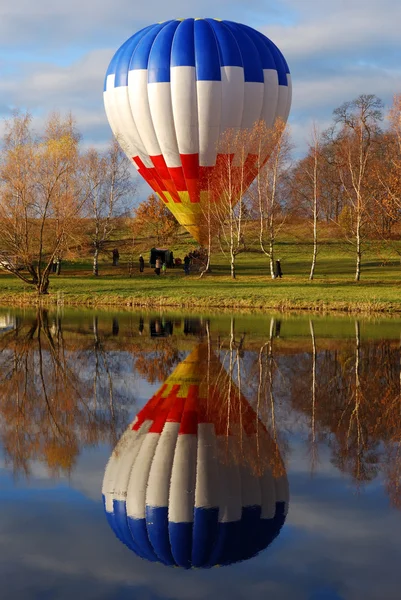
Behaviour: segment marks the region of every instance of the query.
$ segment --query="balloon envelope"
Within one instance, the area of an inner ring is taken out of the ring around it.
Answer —
[[[284,522],[288,507],[288,485],[283,465],[277,447],[249,404],[230,379],[215,356],[209,357],[206,346],[200,345],[174,372],[140,412],[115,449],[106,468],[103,485],[103,496],[107,518],[117,537],[139,556],[151,561],[186,568],[229,564],[250,558],[268,546],[278,534]]]
[[[110,125],[121,146],[140,174],[167,205],[180,223],[202,244],[207,238],[204,214],[210,191],[210,178],[216,168],[228,156],[218,144],[225,132],[250,130],[256,122],[262,122],[270,129],[278,117],[287,121],[291,103],[291,80],[288,66],[282,54],[272,41],[256,30],[238,23],[213,19],[183,19],[150,25],[135,34],[122,45],[111,60],[105,79],[104,100],[106,112]],[[253,166],[248,172],[243,190],[250,185],[256,174]],[[254,157],[249,156],[249,164],[254,164]]]

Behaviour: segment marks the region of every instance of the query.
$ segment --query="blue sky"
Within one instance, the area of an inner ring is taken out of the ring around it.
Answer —
[[[103,107],[102,92],[104,75],[114,51],[136,30],[150,23],[174,17],[209,16],[240,21],[260,29],[279,46],[287,58],[293,77],[294,95],[290,120],[297,155],[305,151],[313,119],[323,129],[329,124],[333,109],[346,100],[350,100],[362,93],[375,93],[389,106],[394,93],[401,92],[401,38],[398,31],[401,18],[401,3],[397,0],[231,0],[148,0],[144,2],[129,0],[71,0],[64,2],[52,0],[3,0],[0,4],[0,118],[5,119],[15,107],[30,110],[40,121],[50,110],[71,111],[76,117],[86,145],[104,146],[111,137]]]
[[[292,440],[288,469],[290,492],[290,508],[287,520],[279,536],[266,551],[254,559],[230,567],[187,572],[140,560],[115,538],[104,517],[100,494],[104,469],[110,448],[83,451],[70,480],[50,480],[41,464],[34,465],[32,479],[15,482],[0,458],[0,582],[8,597],[18,600],[67,600],[71,598],[86,600],[158,600],[162,599],[199,600],[218,597],[222,600],[261,600],[269,597],[278,600],[355,600],[398,599],[401,582],[399,567],[399,549],[400,527],[399,513],[389,509],[382,485],[373,482],[358,495],[330,462],[327,448],[320,448],[320,460],[316,476],[310,479],[309,464],[303,445]]]

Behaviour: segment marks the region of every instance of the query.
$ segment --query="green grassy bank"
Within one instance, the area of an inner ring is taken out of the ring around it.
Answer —
[[[120,307],[141,306],[156,309],[163,307],[251,309],[266,310],[299,310],[401,313],[401,267],[398,259],[390,256],[385,259],[373,253],[365,256],[360,283],[354,283],[354,259],[345,253],[340,245],[326,246],[319,256],[314,282],[308,280],[310,264],[307,250],[298,244],[293,248],[282,246],[281,257],[284,275],[283,279],[272,280],[269,275],[267,261],[262,255],[254,253],[239,254],[237,266],[237,279],[231,280],[226,257],[219,255],[213,255],[213,272],[200,279],[198,273],[186,277],[181,269],[170,269],[165,276],[157,277],[149,267],[142,275],[136,267],[131,278],[128,274],[128,266],[123,260],[119,267],[111,268],[109,259],[101,265],[99,278],[92,277],[90,260],[65,262],[61,276],[52,276],[48,295],[39,300],[46,305],[56,304],[104,307],[109,306]],[[35,290],[8,274],[0,273],[0,304],[34,305],[39,302]]]

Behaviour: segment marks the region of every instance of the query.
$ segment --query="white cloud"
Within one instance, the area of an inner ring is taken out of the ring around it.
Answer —
[[[325,597],[324,592],[349,600],[375,600],[379,597],[394,600],[398,600],[401,577],[398,566],[399,530],[399,514],[384,507],[383,489],[375,486],[359,498],[351,493],[342,477],[329,461],[330,452],[324,448],[321,453],[321,464],[314,480],[307,477],[309,465],[297,443],[293,448],[288,472],[291,494],[288,519],[279,537],[267,551],[255,559],[227,568],[188,572],[139,560],[117,540],[107,526],[100,500],[100,489],[106,457],[104,452],[88,452],[79,462],[71,480],[72,491],[44,489],[42,482],[30,485],[30,489],[17,493],[16,498],[8,491],[10,502],[2,502],[0,516],[0,583],[12,598],[27,600],[46,593],[54,600],[67,600],[75,595],[83,600],[135,597],[141,599],[173,598],[183,600],[194,600],[219,597],[223,600],[261,599],[268,597],[283,600],[318,598]],[[95,501],[82,500],[74,490],[78,490]]]
[[[401,41],[399,35],[399,23],[401,19],[401,5],[393,0],[324,0],[283,0],[280,4],[270,0],[261,5],[255,0],[244,3],[239,0],[201,0],[162,2],[153,0],[134,6],[131,0],[121,0],[111,3],[104,0],[72,0],[67,3],[39,0],[33,4],[31,0],[3,1],[0,6],[0,115],[8,116],[11,107],[27,108],[42,115],[52,110],[71,111],[75,114],[87,145],[93,143],[102,148],[111,135],[103,109],[102,92],[104,74],[113,52],[132,33],[148,23],[180,16],[214,16],[242,21],[261,29],[279,45],[288,60],[292,72],[294,91],[291,119],[297,156],[305,150],[311,122],[315,119],[323,130],[330,120],[333,109],[346,100],[350,100],[362,93],[374,93],[389,104],[394,93],[401,91]]]

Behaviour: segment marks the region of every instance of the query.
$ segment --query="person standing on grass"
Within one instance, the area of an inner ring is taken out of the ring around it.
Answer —
[[[161,258],[159,257],[157,257],[155,264],[155,272],[159,277],[160,273],[162,264]]]
[[[191,260],[187,253],[187,255],[184,258],[184,269],[185,275],[189,275],[190,271],[190,262]]]
[[[114,248],[112,252],[113,261],[112,265],[114,266],[118,266],[119,256],[119,252],[117,248]]]
[[[139,259],[139,269],[140,273],[143,273],[144,271],[144,260],[142,254],[140,254]]]
[[[281,266],[280,259],[277,259],[275,263],[275,278],[282,278],[282,271]]]
[[[162,267],[162,274],[165,275],[166,275],[166,264],[167,263],[163,262]]]

